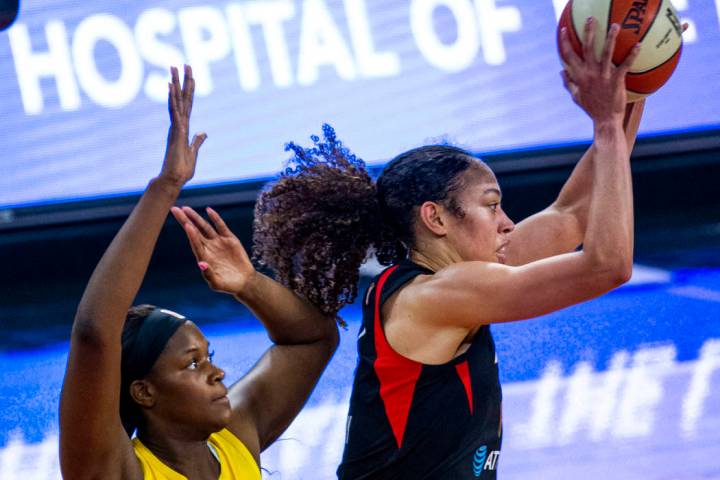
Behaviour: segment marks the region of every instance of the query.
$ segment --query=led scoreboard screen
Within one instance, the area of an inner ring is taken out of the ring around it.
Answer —
[[[304,141],[325,122],[331,123],[345,143],[370,164],[380,164],[403,150],[440,137],[479,152],[485,152],[586,141],[592,136],[590,123],[562,87],[555,32],[565,0],[418,0],[396,1],[354,0],[151,1],[77,2],[42,0],[22,3],[17,23],[0,35],[0,115],[4,128],[0,207],[16,207],[140,191],[159,168],[168,121],[165,107],[169,65],[191,64],[198,84],[191,129],[208,133],[193,186],[262,178],[279,171],[285,158],[282,145],[289,140]],[[720,118],[720,0],[674,0],[682,21],[690,23],[679,67],[670,82],[649,100],[641,131],[644,135],[719,127]]]

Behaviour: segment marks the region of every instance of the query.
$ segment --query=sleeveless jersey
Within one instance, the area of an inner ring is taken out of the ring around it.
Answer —
[[[393,294],[418,275],[434,273],[407,260],[384,271],[369,286],[364,299],[362,324],[358,339],[358,360],[350,402],[345,448],[342,461],[337,473],[340,480],[375,480],[496,479],[496,469],[501,446],[501,391],[494,343],[488,325],[480,328],[466,351],[449,362],[439,365],[427,365],[409,359],[394,351],[385,338],[380,314],[383,303]]]
[[[213,447],[220,464],[221,473],[218,480],[260,480],[261,476],[259,468],[251,454],[242,442],[232,433],[225,428],[217,433],[211,434],[208,442]],[[156,457],[136,436],[132,441],[136,457],[139,459],[145,480],[187,480],[187,478],[173,470]]]

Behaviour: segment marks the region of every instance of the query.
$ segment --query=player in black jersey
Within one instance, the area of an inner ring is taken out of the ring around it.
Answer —
[[[493,172],[481,160],[458,148],[441,145],[420,147],[393,158],[374,184],[363,164],[345,149],[326,125],[324,142],[315,136],[315,148],[304,149],[290,143],[296,158],[287,171],[260,196],[256,209],[255,240],[258,258],[280,273],[280,279],[332,315],[355,297],[358,267],[370,246],[387,269],[372,282],[363,299],[363,322],[358,337],[359,358],[350,405],[346,446],[338,473],[339,479],[495,479],[502,436],[501,394],[495,351],[489,325],[539,316],[599,296],[630,279],[633,247],[633,212],[629,152],[637,130],[642,104],[627,107],[624,78],[638,51],[637,47],[620,67],[612,64],[611,57],[619,27],[613,24],[601,59],[596,59],[592,47],[596,22],[587,21],[583,57],[574,54],[564,31],[561,44],[567,66],[562,77],[575,102],[594,120],[594,141],[551,206],[515,226],[501,208],[501,191]]]

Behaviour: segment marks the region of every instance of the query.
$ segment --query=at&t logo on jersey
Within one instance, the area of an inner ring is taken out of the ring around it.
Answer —
[[[483,471],[488,470],[494,471],[496,468],[498,459],[500,452],[499,450],[493,450],[488,452],[487,446],[483,445],[475,451],[473,459],[473,472],[476,477],[480,477]]]

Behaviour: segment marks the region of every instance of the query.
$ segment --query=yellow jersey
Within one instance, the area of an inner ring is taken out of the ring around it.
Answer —
[[[249,451],[241,441],[226,428],[216,433],[210,435],[208,442],[212,446],[220,464],[220,475],[218,480],[261,480],[260,469]],[[131,441],[136,455],[140,462],[145,480],[187,480],[187,478],[173,470],[163,463],[136,437]]]

